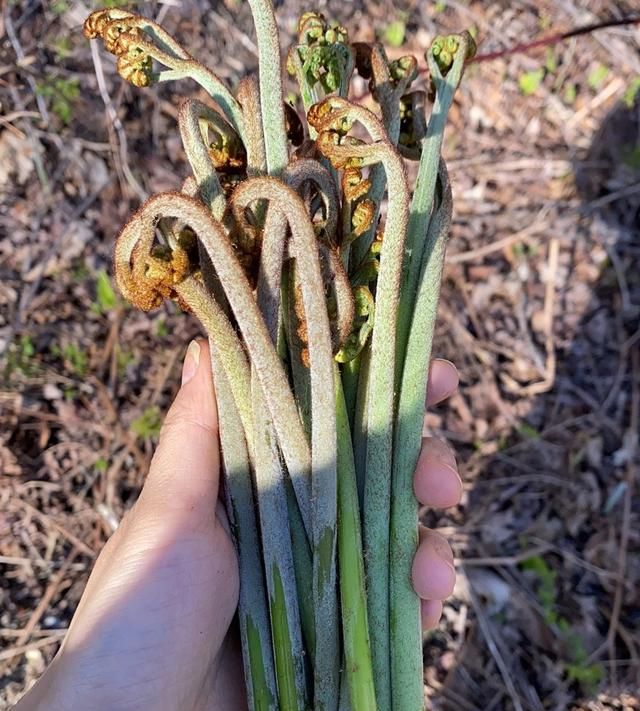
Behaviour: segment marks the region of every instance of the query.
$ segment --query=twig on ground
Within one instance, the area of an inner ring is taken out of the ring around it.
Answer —
[[[107,126],[115,165],[119,175],[122,189],[125,194],[127,185],[132,189],[140,201],[144,201],[147,197],[146,191],[140,184],[133,174],[128,163],[128,154],[126,133],[111,99],[107,88],[99,50],[96,43],[91,43],[91,52],[100,94],[107,112]],[[115,129],[117,137],[112,134]]]
[[[468,578],[469,582],[468,588],[471,601],[475,611],[478,622],[488,648],[499,670],[506,688],[514,706],[515,711],[525,711],[513,681],[508,667],[499,649],[493,634],[490,623],[485,613],[481,603],[473,588],[473,582]]]

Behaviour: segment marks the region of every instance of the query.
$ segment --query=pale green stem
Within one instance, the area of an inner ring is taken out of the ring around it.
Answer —
[[[212,217],[205,206],[181,193],[163,193],[149,199],[132,218],[119,236],[116,247],[116,270],[121,288],[127,299],[127,278],[134,247],[142,254],[148,254],[153,243],[158,217],[179,217],[194,230],[209,256],[239,326],[252,363],[257,370],[286,464],[298,496],[303,519],[310,524],[311,518],[309,477],[311,462],[309,447],[283,367],[256,304],[252,289],[238,261],[233,247],[221,224]],[[270,180],[267,178],[256,178],[244,182],[236,191],[249,187],[252,181]],[[291,192],[292,198],[299,201],[298,208],[304,210],[304,206],[296,194]],[[129,300],[135,301],[135,291]],[[206,301],[203,309],[206,313]]]
[[[355,469],[348,417],[338,369],[336,365],[335,372],[336,402],[336,414],[338,430],[337,458],[338,464],[338,501],[339,509],[338,532],[338,553],[345,670],[352,708],[377,711],[367,616],[367,601],[365,587],[364,559],[361,536],[361,527]]]
[[[377,88],[383,123],[387,131],[388,139],[392,145],[396,146],[399,138],[400,128],[399,101],[402,95],[406,90],[408,82],[401,82],[400,86],[392,89],[388,62],[383,48],[379,45],[373,45],[371,60],[374,80]],[[360,265],[365,257],[374,238],[381,204],[385,191],[387,179],[384,168],[381,164],[372,166],[369,177],[371,184],[368,196],[377,208],[370,228],[352,244],[352,271],[356,270]]]
[[[429,65],[436,88],[436,97],[426,134],[422,142],[421,157],[411,206],[406,248],[406,256],[398,318],[398,345],[400,357],[396,364],[396,377],[399,382],[413,311],[425,242],[434,199],[434,195],[447,116],[452,104],[455,92],[461,80],[468,51],[468,37],[462,34],[453,64],[447,75],[443,78],[430,50],[428,54]]]
[[[238,555],[240,579],[239,618],[248,707],[250,711],[278,711],[277,694],[269,621],[267,597],[251,477],[251,470],[244,431],[220,357],[213,347],[211,353],[218,407],[220,436],[227,502],[227,508]]]
[[[237,97],[242,107],[245,129],[244,143],[247,153],[247,177],[252,177],[267,174],[266,151],[265,147],[259,88],[256,76],[249,76],[242,79],[238,86]]]
[[[418,503],[413,492],[413,479],[421,445],[428,374],[427,364],[430,362],[446,241],[450,225],[452,204],[450,187],[444,166],[441,172],[443,183],[443,199],[429,227],[420,274],[420,283],[411,325],[399,396],[394,453],[394,465],[391,519],[391,632],[393,643],[391,650],[392,690],[392,707],[404,711],[422,711],[424,702],[422,672],[423,663],[420,602],[411,582],[412,563],[418,544]]]
[[[311,488],[313,571],[312,586],[316,619],[315,681],[314,709],[332,710],[337,707],[339,660],[339,647],[336,572],[337,481],[335,452],[336,442],[336,430],[333,381],[333,362],[330,328],[325,299],[316,237],[303,201],[294,191],[273,178],[255,178],[240,185],[234,193],[234,210],[243,209],[259,198],[269,201],[268,215],[274,210],[282,212],[288,220],[292,237],[291,251],[300,277],[302,300],[306,325],[310,367],[312,467]]]
[[[307,711],[307,695],[302,637],[287,507],[286,481],[277,445],[275,432],[265,405],[259,380],[256,376],[252,381],[252,388],[255,442],[255,466],[256,490],[262,534],[262,549],[268,589],[276,675],[280,711]]]
[[[175,287],[177,292],[201,323],[212,345],[218,353],[233,395],[242,422],[250,453],[253,447],[250,383],[250,369],[245,352],[236,332],[217,302],[210,297],[203,286],[194,277],[189,277]]]
[[[358,388],[358,384],[361,356],[361,352],[352,360],[347,362],[342,365],[342,383],[344,391],[346,406],[350,425],[353,426],[355,414]]]
[[[178,123],[186,155],[194,174],[198,189],[203,200],[209,207],[214,217],[218,220],[222,219],[226,205],[226,199],[210,156],[208,145],[205,141],[204,131],[208,131],[208,125],[223,136],[234,132],[230,125],[225,122],[222,116],[198,100],[192,99],[186,99],[181,106],[178,115]]]
[[[409,193],[403,161],[386,139],[384,128],[371,112],[342,100],[332,99],[336,114],[325,119],[327,127],[342,117],[360,121],[375,143],[358,146],[334,146],[325,148],[336,159],[343,155],[362,159],[363,165],[382,163],[387,177],[389,201],[376,292],[374,325],[371,343],[371,358],[369,371],[366,434],[366,472],[364,502],[364,541],[367,572],[369,620],[376,620],[370,630],[377,700],[381,710],[388,711],[391,702],[389,615],[389,523],[393,437],[394,403],[394,368],[396,353],[396,322],[408,213]]]
[[[282,84],[279,36],[272,3],[268,0],[249,0],[256,30],[259,59],[259,73],[260,93],[268,174],[279,175],[285,168],[288,162],[288,153]]]
[[[161,72],[155,77],[159,81],[167,81],[185,78],[190,78],[200,85],[220,107],[227,118],[240,136],[244,136],[244,128],[241,107],[231,92],[219,78],[216,74],[200,63],[185,52],[172,54],[158,47],[151,42],[141,38],[135,40],[135,46],[140,48],[151,57],[169,69]]]

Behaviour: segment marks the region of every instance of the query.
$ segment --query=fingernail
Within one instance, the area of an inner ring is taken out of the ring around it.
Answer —
[[[182,371],[182,384],[183,386],[189,382],[195,375],[198,369],[200,358],[200,354],[201,348],[199,343],[194,339],[189,345],[184,359]]]

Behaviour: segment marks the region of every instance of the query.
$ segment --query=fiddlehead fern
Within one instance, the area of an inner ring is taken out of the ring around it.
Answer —
[[[380,121],[370,112],[343,99],[330,98],[315,107],[308,118],[318,132],[318,147],[336,168],[360,167],[381,163],[384,167],[389,187],[389,203],[383,238],[376,292],[374,325],[372,337],[367,409],[366,470],[364,501],[364,538],[367,569],[369,618],[377,621],[371,631],[372,652],[378,702],[383,709],[390,705],[389,592],[389,539],[388,514],[390,503],[394,400],[393,372],[396,354],[396,318],[408,215],[408,187],[403,163],[399,155],[391,145]],[[356,120],[369,132],[372,142],[368,144],[351,139],[348,133]]]
[[[114,8],[93,13],[84,25],[87,37],[100,37],[116,57],[119,74],[136,86],[190,77],[207,90],[215,105],[191,99],[182,103],[177,120],[193,175],[184,181],[181,193],[164,193],[147,201],[123,229],[116,244],[116,276],[124,295],[145,310],[157,307],[166,298],[175,299],[199,318],[208,334],[221,414],[220,427],[230,515],[235,526],[242,581],[240,623],[250,709],[323,710],[417,710],[421,705],[419,604],[407,580],[415,541],[416,506],[410,475],[416,457],[443,251],[450,213],[450,195],[444,165],[436,182],[444,118],[473,45],[465,34],[436,39],[427,57],[433,80],[435,108],[428,126],[424,117],[425,92],[409,91],[418,69],[412,56],[389,61],[381,45],[349,44],[345,29],[312,12],[300,19],[298,44],[288,54],[288,67],[298,79],[308,125],[306,130],[294,108],[284,103],[277,29],[271,0],[250,0],[258,41],[259,77],[245,76],[234,96],[215,74],[197,62],[172,36],[148,19]],[[369,82],[382,118],[346,100],[354,66]],[[412,207],[402,157],[421,161]],[[336,540],[338,547],[343,646],[338,635]],[[378,220],[386,186],[388,201],[384,219]],[[265,576],[258,572],[256,549],[260,548]],[[363,500],[363,550],[358,496]],[[313,671],[313,687],[309,684],[307,659]],[[370,640],[367,617],[375,621]],[[365,594],[364,563],[370,588]]]
[[[397,425],[395,434],[391,516],[391,580],[390,601],[391,625],[394,636],[391,659],[393,700],[393,708],[421,711],[424,695],[421,677],[423,663],[420,603],[411,584],[411,568],[418,541],[418,503],[413,492],[413,477],[419,454],[423,424],[428,372],[424,365],[430,361],[446,242],[451,222],[452,198],[446,167],[441,160],[439,175],[440,192],[439,201],[429,226],[419,280],[419,287],[412,319],[398,402]]]
[[[237,132],[243,136],[243,122],[241,108],[231,92],[213,72],[198,62],[174,39],[157,24],[146,18],[118,9],[107,9],[94,12],[86,20],[84,26],[85,36],[91,39],[99,37],[103,39],[106,49],[117,57],[118,71],[124,79],[139,87],[145,87],[157,81],[165,81],[186,78],[191,78],[203,87],[220,107]],[[167,69],[159,72],[153,70],[153,60]]]
[[[291,249],[299,273],[308,339],[310,373],[312,468],[311,481],[314,607],[316,616],[315,687],[316,708],[335,708],[332,695],[337,693],[337,670],[335,666],[339,648],[337,633],[337,596],[335,561],[337,506],[337,481],[335,463],[330,452],[335,451],[336,431],[333,387],[327,389],[327,379],[329,372],[333,378],[333,365],[330,330],[324,295],[316,238],[301,198],[292,190],[278,181],[268,177],[246,180],[233,194],[233,208],[235,212],[243,211],[252,203],[260,199],[269,200],[269,211],[275,209],[286,215],[291,231]],[[295,488],[296,479],[292,477]]]
[[[249,284],[222,225],[214,219],[202,204],[180,193],[163,193],[149,199],[123,229],[117,241],[115,262],[117,281],[125,297],[136,303],[137,280],[144,280],[145,274],[138,262],[147,258],[153,244],[155,229],[159,217],[178,217],[191,227],[204,247],[212,263],[239,325],[252,362],[257,371],[267,404],[273,418],[280,445],[297,494],[303,518],[310,531],[310,495],[309,474],[311,466],[309,448],[286,377],[258,309]],[[194,280],[177,281],[172,275],[171,287],[199,317],[208,311],[215,314],[215,325],[218,332],[229,333],[219,314],[224,314],[204,289],[196,290]],[[161,291],[151,306],[157,306],[162,295]],[[246,400],[246,369],[243,390]]]

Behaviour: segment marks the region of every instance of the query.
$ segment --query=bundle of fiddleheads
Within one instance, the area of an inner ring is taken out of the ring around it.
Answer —
[[[102,39],[107,50],[116,56],[118,73],[137,88],[186,77],[196,81],[210,96],[209,103],[187,98],[178,112],[179,130],[192,173],[179,193],[162,193],[147,200],[121,230],[115,245],[115,278],[125,298],[146,311],[171,298],[196,315],[209,338],[218,402],[228,510],[238,551],[241,582],[239,614],[248,702],[251,709],[385,711],[417,711],[423,707],[420,604],[410,585],[410,568],[417,537],[417,506],[410,481],[420,446],[422,414],[445,243],[451,219],[451,195],[446,168],[440,156],[446,115],[474,45],[468,34],[436,38],[426,54],[432,83],[428,91],[410,90],[419,70],[413,56],[389,61],[381,45],[349,42],[347,31],[314,12],[300,18],[297,44],[288,52],[287,69],[298,82],[300,107],[285,105],[276,21],[270,0],[250,0],[258,37],[259,73],[241,80],[235,93],[155,22],[120,9],[98,10],[85,21],[85,36]],[[368,79],[379,115],[348,99],[353,71]],[[419,160],[417,184],[410,189],[403,160]],[[434,101],[429,119],[425,113],[429,95]]]

